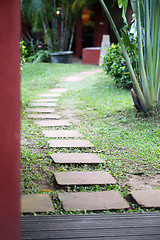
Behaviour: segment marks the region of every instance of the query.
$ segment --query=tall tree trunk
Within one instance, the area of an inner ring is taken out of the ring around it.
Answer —
[[[64,0],[62,0],[62,6],[61,19],[61,34],[60,47],[61,52],[63,49],[63,48],[64,34],[63,36],[64,28]]]
[[[53,2],[50,0],[47,2],[49,3],[50,13],[51,18],[52,32],[52,38],[53,38],[52,40],[54,44],[53,48],[55,48],[52,50],[58,51],[59,36],[58,32],[57,23],[56,17],[55,19],[53,12],[53,7],[55,10],[55,15],[57,11],[56,5],[56,1],[55,0],[53,5]]]
[[[48,48],[50,52],[52,50],[52,46],[50,44],[49,37],[46,25],[43,17],[42,12],[40,13],[43,26],[45,35],[46,37]]]
[[[70,31],[69,16],[69,2],[67,2],[66,12],[65,17],[65,24],[63,36],[63,42],[62,49],[65,50],[66,50],[67,44],[68,46],[67,41],[67,35],[68,31]]]
[[[72,34],[72,25],[75,25],[73,24],[72,23],[73,19],[72,19],[71,15],[68,20],[68,25],[66,33],[65,41],[65,45],[64,46],[65,50],[68,50],[71,36]]]
[[[69,45],[68,50],[69,51],[71,51],[72,46],[74,37],[75,27],[76,26],[73,26],[71,36]]]

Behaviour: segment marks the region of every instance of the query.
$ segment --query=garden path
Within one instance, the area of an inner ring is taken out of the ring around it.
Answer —
[[[75,129],[73,130],[68,129],[68,127],[75,127],[73,122],[72,124],[69,119],[62,119],[61,115],[54,114],[56,106],[58,106],[58,97],[70,90],[66,88],[54,88],[48,90],[48,92],[35,96],[38,98],[28,105],[30,107],[25,110],[29,112],[28,117],[35,119],[35,124],[38,124],[42,128],[42,132],[48,139],[49,137],[48,143],[51,148],[53,148],[53,154],[50,155],[53,160],[53,163],[64,164],[103,164],[104,160],[99,157],[98,154],[88,152],[84,153],[80,152],[82,148],[89,149],[94,149],[94,145],[90,141],[83,139],[83,135]],[[60,200],[65,211],[76,211],[80,210],[95,211],[112,210],[129,209],[130,207],[129,203],[125,200],[119,192],[112,190],[113,191],[78,192],[74,192],[74,186],[83,186],[103,184],[110,185],[116,185],[116,180],[111,175],[107,169],[103,171],[78,171],[56,172],[54,174],[55,180],[58,186],[73,186],[73,192],[63,192],[59,191],[58,196],[59,200]],[[48,194],[29,194],[25,195],[22,195],[22,213],[39,212],[54,212],[54,201],[52,202]],[[140,206],[148,208],[154,207],[159,208],[160,206],[160,190],[155,190],[151,191],[135,191],[131,192],[132,197]],[[70,82],[76,85],[77,82],[83,81],[84,76],[88,75],[89,76],[99,73],[101,70],[96,69],[91,72],[83,72],[73,76],[66,77],[62,82]],[[66,153],[54,152],[56,148],[60,149],[67,148],[68,152]],[[73,152],[75,148],[80,150],[78,153]],[[146,193],[148,197],[146,199]],[[64,131],[64,126],[66,127]]]

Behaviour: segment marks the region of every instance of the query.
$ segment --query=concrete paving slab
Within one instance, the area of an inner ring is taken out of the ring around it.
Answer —
[[[47,108],[26,108],[25,111],[28,112],[41,113],[51,113],[55,112],[55,109],[46,107]]]
[[[42,212],[54,212],[54,208],[50,197],[48,194],[22,194],[21,197],[21,211],[22,213],[26,213],[37,212],[37,213]]]
[[[46,99],[48,98],[44,99],[35,99],[31,101],[36,102],[57,102],[59,100],[55,98]]]
[[[87,75],[93,75],[97,73],[101,72],[103,71],[98,69],[96,70],[85,72],[80,72],[79,74],[72,76],[65,77],[63,80],[63,82],[79,82],[83,80],[86,74]]]
[[[48,114],[28,114],[27,116],[28,118],[41,119],[61,119],[61,116],[60,115]]]
[[[63,81],[64,82],[78,82],[82,81],[83,77],[84,76],[80,76],[76,75],[78,76],[69,76],[64,78]]]
[[[86,140],[48,140],[48,142],[51,148],[52,147],[71,148],[81,148],[94,147],[94,146],[90,141]]]
[[[147,208],[160,208],[160,189],[156,190],[137,190],[131,191],[131,195],[136,202],[142,207]]]
[[[44,94],[38,94],[37,97],[49,97],[53,98],[51,97],[55,98],[53,97],[58,97],[62,95],[57,93],[53,94],[48,94],[50,93],[46,94],[48,93]]]
[[[102,163],[106,162],[97,155],[98,154],[86,153],[54,153],[50,155],[51,157],[55,163],[64,164],[96,164]]]
[[[57,93],[63,93],[68,91],[68,89],[64,88],[55,88],[47,90],[50,92]]]
[[[62,203],[62,205],[65,211],[75,211],[80,210],[80,211],[84,210],[93,211],[98,211],[96,210],[102,211],[108,209],[108,210],[112,210],[129,209],[130,207],[128,203],[124,200],[120,193],[113,191],[106,191],[102,192],[87,192],[67,193],[59,193],[58,196],[59,199]]]
[[[114,178],[107,172],[101,171],[93,171],[87,172],[74,171],[70,172],[55,172],[54,175],[56,180],[59,185],[87,185],[104,184],[116,184],[116,182]]]
[[[50,103],[44,102],[46,103],[29,103],[28,106],[41,107],[55,107],[58,105],[55,103]]]
[[[67,137],[69,138],[78,137],[82,137],[82,133],[81,135],[78,131],[74,130],[45,130],[47,131],[42,131],[45,136],[48,137],[53,138],[51,137],[56,138],[63,138]]]
[[[62,126],[72,126],[72,124],[67,120],[41,120],[39,121],[34,121],[34,123],[40,125],[38,126],[46,127],[44,126],[48,127],[52,127],[51,126],[55,127]]]

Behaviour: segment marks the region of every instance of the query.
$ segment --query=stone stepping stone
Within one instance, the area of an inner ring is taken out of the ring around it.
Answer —
[[[130,207],[128,203],[124,200],[120,193],[113,191],[105,191],[101,192],[87,192],[67,193],[59,193],[58,196],[59,199],[62,203],[62,205],[65,211],[75,211],[80,210],[80,211],[84,210],[91,211],[98,211],[96,210],[102,211],[108,209],[108,210],[112,210],[129,209]]]
[[[64,77],[63,82],[78,82],[82,81],[83,77],[84,76],[69,76],[65,78]]]
[[[133,198],[137,203],[139,205],[142,207],[147,208],[160,208],[160,189],[156,190],[137,190],[131,191],[131,195]]]
[[[48,140],[48,142],[50,146],[51,147],[66,148],[81,148],[94,147],[94,146],[90,141],[86,140]]]
[[[77,137],[82,137],[82,133],[81,135],[78,131],[74,130],[45,130],[47,131],[42,131],[45,136],[48,137],[53,138],[51,137],[55,138],[59,138],[70,137],[68,138]]]
[[[54,212],[55,209],[54,209],[50,196],[47,194],[22,194],[21,197],[21,212],[24,213],[28,213],[35,212],[39,213],[40,212]]]
[[[61,119],[61,116],[60,115],[48,114],[28,114],[28,118],[43,119]]]
[[[50,155],[51,157],[55,163],[64,164],[96,164],[103,163],[106,161],[102,159],[96,154],[88,153],[55,153]]]
[[[64,88],[55,88],[47,90],[50,92],[57,93],[64,93],[68,91],[68,89]]]
[[[51,108],[26,108],[25,111],[28,112],[41,113],[51,113],[55,112],[55,109]]]
[[[39,121],[34,121],[34,123],[40,125],[38,126],[47,127],[51,127],[54,126],[52,127],[65,126],[72,126],[72,124],[67,120],[41,120]]]
[[[59,185],[89,185],[106,184],[116,184],[116,182],[114,178],[107,172],[101,171],[93,171],[87,172],[74,171],[70,172],[55,172],[54,174],[56,181]]]
[[[38,94],[37,97],[52,97],[50,98],[54,97],[52,98],[57,97],[61,96],[61,94],[56,93],[58,94]]]
[[[46,103],[48,102],[42,103],[38,103],[34,102],[36,103],[29,103],[28,106],[41,107],[55,107],[58,105],[55,103]]]
[[[58,99],[52,98],[53,99],[49,99],[45,98],[47,99],[34,99],[33,102],[54,102],[58,101]]]

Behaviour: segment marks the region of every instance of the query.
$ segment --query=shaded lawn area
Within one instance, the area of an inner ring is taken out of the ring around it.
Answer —
[[[86,76],[82,82],[70,83],[62,82],[62,77],[75,74],[81,71],[89,71],[95,67],[93,66],[53,64],[26,64],[22,73],[22,94],[23,108],[31,99],[36,98],[36,93],[44,93],[47,89],[55,87],[66,87],[70,90],[61,97],[57,108],[57,112],[69,117],[73,111],[82,124],[75,124],[71,129],[76,129],[83,133],[85,139],[90,140],[95,146],[94,150],[80,149],[82,150],[75,149],[71,152],[87,152],[89,151],[98,153],[100,157],[106,160],[106,163],[95,166],[82,165],[78,166],[73,164],[69,166],[63,165],[53,164],[49,156],[52,152],[69,152],[69,149],[50,149],[45,138],[41,132],[41,128],[33,124],[33,120],[28,120],[27,115],[22,107],[22,193],[29,193],[43,192],[51,190],[52,197],[56,199],[56,193],[59,191],[53,180],[53,172],[58,171],[79,170],[83,171],[90,170],[100,170],[109,171],[114,176],[118,183],[116,186],[103,186],[79,187],[75,186],[74,191],[95,191],[115,189],[120,191],[126,197],[131,189],[158,188],[160,180],[160,137],[159,114],[145,118],[141,114],[137,114],[130,95],[130,91],[116,88],[111,78],[101,73],[91,76]],[[63,212],[57,200],[56,208],[58,213]],[[68,187],[59,190],[62,191],[73,191]]]
[[[22,106],[24,107],[33,99],[36,97],[36,94],[43,92],[48,89],[53,87],[57,84],[58,84],[61,79],[65,76],[67,76],[75,74],[81,71],[90,70],[96,67],[92,66],[88,66],[73,64],[55,64],[41,63],[35,64],[25,63],[27,64],[23,65],[23,69],[21,73],[21,86]]]

